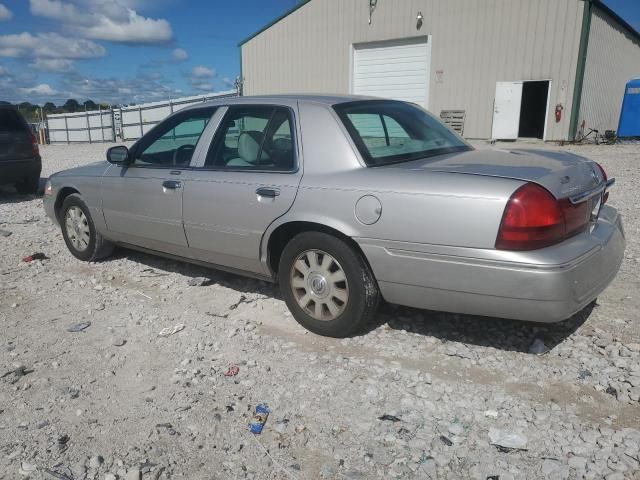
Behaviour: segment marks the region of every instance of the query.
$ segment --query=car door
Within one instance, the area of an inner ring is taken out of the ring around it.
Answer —
[[[260,246],[264,232],[273,221],[284,214],[293,204],[302,174],[299,164],[299,146],[296,122],[297,104],[292,101],[292,105],[237,105],[229,107],[221,120],[207,153],[196,167],[189,171],[183,195],[183,218],[191,256],[214,264],[257,273],[266,273],[260,261]]]
[[[132,147],[129,165],[112,165],[103,177],[102,188],[103,211],[108,230],[115,240],[169,253],[184,255],[188,253],[187,242],[182,221],[184,174],[188,169],[200,138],[215,110],[214,106],[183,111],[168,118],[153,129]]]

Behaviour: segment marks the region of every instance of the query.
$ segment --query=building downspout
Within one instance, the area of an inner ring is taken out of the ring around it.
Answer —
[[[582,26],[579,48],[577,69],[573,95],[569,134],[569,140],[575,139],[577,134],[580,110],[586,65],[589,40],[593,8],[593,0],[583,0],[585,4],[584,6]]]

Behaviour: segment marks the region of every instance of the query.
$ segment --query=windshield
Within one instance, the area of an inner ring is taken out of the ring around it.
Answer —
[[[365,162],[370,166],[378,166],[424,158],[448,153],[471,150],[471,147],[427,112],[415,105],[396,101],[360,101],[335,105],[334,108],[349,132]]]

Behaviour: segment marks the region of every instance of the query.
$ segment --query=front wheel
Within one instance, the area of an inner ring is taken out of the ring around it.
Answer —
[[[67,197],[64,201],[60,213],[60,222],[62,230],[62,234],[66,244],[71,253],[77,258],[84,261],[95,261],[110,255],[114,248],[113,244],[105,239],[96,229],[88,207],[79,195],[73,194]]]
[[[286,246],[282,254],[279,265],[279,275],[282,294],[295,319],[305,328],[315,333],[326,336],[344,338],[364,330],[375,318],[380,296],[375,278],[362,255],[344,241],[334,236],[319,232],[304,232],[293,238]]]

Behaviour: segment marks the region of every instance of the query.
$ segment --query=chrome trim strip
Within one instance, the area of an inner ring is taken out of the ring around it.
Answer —
[[[578,204],[583,202],[595,196],[603,193],[607,189],[606,184],[602,183],[597,187],[591,190],[569,197],[570,202],[573,204]]]

